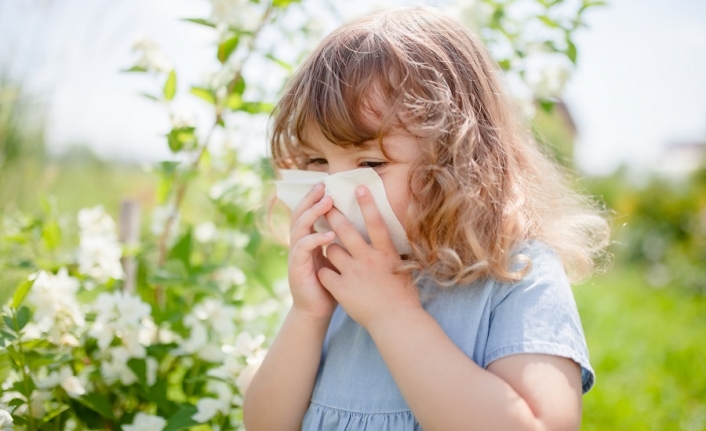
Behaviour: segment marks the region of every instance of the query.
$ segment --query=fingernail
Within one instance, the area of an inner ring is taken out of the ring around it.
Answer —
[[[364,196],[365,194],[365,188],[362,186],[360,186],[356,188],[356,195],[360,197]]]
[[[322,189],[324,185],[323,183],[319,183],[315,185],[314,190],[317,191],[318,191]]]

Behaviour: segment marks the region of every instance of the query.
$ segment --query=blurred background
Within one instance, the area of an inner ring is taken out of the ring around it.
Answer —
[[[597,386],[584,397],[584,430],[706,430],[706,132],[706,2],[699,0],[639,0],[587,1],[517,0],[359,1],[348,3],[320,0],[300,0],[279,17],[277,31],[264,30],[257,49],[263,55],[249,59],[241,74],[248,84],[243,100],[258,100],[262,107],[274,103],[290,70],[323,35],[348,19],[387,5],[435,5],[462,20],[481,35],[506,73],[506,81],[535,135],[564,165],[578,173],[575,185],[605,204],[613,216],[613,262],[609,269],[574,288],[597,377]],[[128,198],[140,204],[145,214],[142,230],[149,232],[160,210],[159,194],[164,180],[153,166],[163,162],[184,160],[167,136],[179,125],[209,130],[209,106],[194,88],[217,87],[218,73],[211,72],[220,61],[212,54],[221,30],[194,22],[199,17],[249,22],[245,2],[234,0],[0,0],[0,215],[32,214],[47,209],[72,217],[79,209],[100,204],[117,217],[121,202]],[[267,113],[265,108],[231,114],[225,125],[209,134],[211,159],[236,151],[239,162],[257,164],[266,154]],[[136,67],[178,71],[174,98],[166,108],[150,92],[165,85],[162,74],[125,72]],[[187,192],[180,218],[196,224],[209,221],[198,187]],[[6,285],[0,287],[2,301],[11,293]],[[581,26],[571,24],[581,7]],[[561,36],[556,41],[550,32],[559,29]]]

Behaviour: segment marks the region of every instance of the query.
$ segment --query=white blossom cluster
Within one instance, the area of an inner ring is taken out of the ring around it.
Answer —
[[[3,404],[0,404],[0,431],[13,431],[13,423],[14,421],[12,417],[9,412],[8,413],[9,408]]]
[[[31,289],[27,297],[27,302],[35,307],[33,319],[24,329],[24,337],[31,339],[39,339],[45,336],[50,341],[55,344],[70,345],[77,343],[76,337],[72,334],[77,330],[85,326],[85,317],[80,307],[76,297],[79,286],[79,280],[69,275],[67,268],[63,267],[55,274],[43,270],[30,276],[34,281]]]
[[[109,293],[101,293],[96,299],[91,308],[96,312],[96,318],[88,332],[89,336],[96,339],[99,347],[104,353],[105,357],[101,364],[101,375],[109,384],[119,380],[122,384],[128,385],[133,383],[138,379],[126,363],[132,358],[141,358],[146,359],[147,369],[147,382],[150,387],[155,383],[158,364],[155,358],[147,357],[146,347],[157,341],[157,328],[151,316],[151,307],[136,295],[120,291]],[[111,346],[116,338],[121,342],[118,346]]]
[[[263,5],[247,0],[210,0],[212,8],[210,20],[218,26],[231,26],[246,31],[253,31],[258,27],[261,21],[264,11]]]
[[[214,200],[227,200],[244,207],[244,208],[251,209],[258,207],[262,202],[262,179],[258,174],[248,169],[239,169],[234,171],[225,179],[217,182],[213,184],[209,192],[210,198]]]
[[[133,52],[137,53],[139,57],[135,65],[148,71],[161,72],[167,72],[171,70],[172,66],[155,41],[147,37],[141,37],[134,41],[132,48]]]
[[[99,283],[103,283],[110,279],[122,279],[124,275],[120,260],[122,253],[122,249],[117,239],[116,226],[113,220],[104,210],[103,206],[97,206],[93,208],[86,208],[79,211],[78,216],[78,223],[80,230],[80,245],[78,254],[79,272],[89,276]]]

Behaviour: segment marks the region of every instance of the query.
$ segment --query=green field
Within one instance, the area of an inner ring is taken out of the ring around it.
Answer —
[[[584,398],[584,417],[582,430],[706,430],[706,300],[703,296],[689,297],[675,285],[657,289],[651,287],[637,270],[618,266],[604,275],[595,277],[589,282],[574,289],[590,351],[591,362],[597,373],[597,384]]]
[[[706,430],[706,313],[706,297],[673,285],[657,289],[649,285],[642,273],[636,267],[623,264],[619,258],[613,268],[574,289],[589,347],[591,362],[597,374],[597,384],[584,398],[583,431],[625,430]],[[144,203],[143,225],[149,226],[149,208],[153,198],[156,178],[140,169],[98,164],[86,166],[55,166],[44,173],[44,187],[48,194],[55,196],[59,212],[69,220],[74,219],[77,209],[102,203],[110,214],[117,216],[120,201],[128,196]],[[185,210],[185,216],[192,218],[204,208],[195,203],[200,196],[192,196],[191,203]],[[24,196],[23,207],[31,212],[39,195]],[[0,298],[7,298],[14,285],[0,285]]]

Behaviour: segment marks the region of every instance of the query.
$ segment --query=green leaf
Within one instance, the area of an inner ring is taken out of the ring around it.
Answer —
[[[45,242],[47,246],[50,250],[54,250],[57,246],[61,238],[61,229],[56,221],[52,221],[47,223],[43,226],[42,234],[42,238]]]
[[[146,72],[148,71],[147,68],[140,66],[135,65],[135,66],[132,67],[128,69],[124,69],[121,71],[125,73],[140,72]]]
[[[502,59],[504,60],[500,60],[498,63],[502,69],[506,71],[510,69],[511,65],[511,61],[508,59]]]
[[[572,62],[572,63],[576,64],[577,56],[577,49],[575,45],[571,40],[567,38],[567,49],[566,53],[568,57]]]
[[[142,92],[140,95],[150,100],[157,101],[159,101],[159,98],[151,94]]]
[[[243,104],[243,102],[240,94],[234,93],[230,95],[229,95],[226,101],[226,105],[229,109],[234,110],[238,110]]]
[[[191,418],[197,411],[196,407],[192,405],[185,405],[180,408],[180,410],[169,419],[166,426],[162,431],[178,431],[198,424],[200,423],[195,421]]]
[[[28,399],[30,399],[30,395],[36,388],[35,384],[32,378],[30,377],[26,380],[19,380],[13,384],[12,388],[23,395]]]
[[[190,259],[192,247],[192,233],[190,227],[186,232],[175,245],[170,251],[168,257],[170,259],[175,259],[181,261],[186,269],[190,272],[191,266]]]
[[[85,406],[98,413],[103,417],[111,420],[115,420],[111,404],[108,398],[104,395],[95,393],[83,396],[76,399],[77,401]]]
[[[42,424],[46,424],[59,415],[70,408],[70,406],[65,404],[61,405],[56,409],[44,415],[42,419]]]
[[[558,23],[554,20],[546,16],[538,16],[538,17],[543,23],[549,27],[554,28],[559,28],[561,27],[559,23]]]
[[[18,310],[17,315],[17,331],[19,331],[23,329],[29,321],[30,317],[30,311],[28,307],[23,306]]]
[[[275,106],[271,103],[259,102],[244,102],[239,110],[253,114],[264,113],[269,113],[273,110]]]
[[[217,58],[222,64],[226,62],[230,56],[238,46],[239,39],[240,38],[236,35],[219,44],[217,54]]]
[[[173,186],[173,177],[163,177],[159,179],[158,185],[156,191],[156,199],[159,204],[163,204],[166,203],[169,196],[172,190]]]
[[[213,23],[205,19],[199,18],[184,18],[183,21],[185,21],[205,26],[209,27],[214,28],[216,27],[215,23]]]
[[[176,74],[173,69],[169,74],[164,86],[163,95],[164,93],[164,97],[168,102],[174,98],[176,91]]]
[[[211,104],[215,104],[216,100],[213,92],[208,89],[199,87],[193,87],[189,90],[192,94]]]
[[[298,3],[302,0],[273,0],[272,6],[280,8],[285,8],[294,3]]]
[[[197,140],[195,134],[195,127],[179,127],[171,130],[167,137],[170,150],[175,153],[185,149],[189,150],[195,148],[197,144]]]
[[[1,338],[10,342],[16,339],[18,337],[14,334],[3,330],[0,330],[0,336]]]
[[[543,100],[539,100],[538,102],[541,108],[544,112],[551,113],[553,110],[555,105],[553,101],[544,99]]]
[[[26,280],[14,291],[11,307],[15,308],[19,308],[34,283],[34,280]]]
[[[267,54],[266,57],[267,58],[274,62],[283,68],[290,74],[292,73],[294,69],[292,65],[286,62],[275,57],[271,54]]]
[[[4,315],[3,318],[3,320],[7,328],[14,332],[16,332],[15,328],[15,324],[11,317],[6,315]]]
[[[228,90],[230,94],[236,94],[241,95],[245,92],[246,85],[245,81],[242,75],[238,74],[229,82],[228,86]]]
[[[133,372],[137,378],[138,382],[142,387],[146,389],[148,387],[147,382],[147,370],[146,361],[143,359],[133,358],[128,361],[127,365]]]

